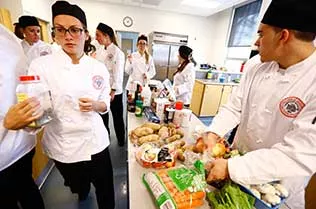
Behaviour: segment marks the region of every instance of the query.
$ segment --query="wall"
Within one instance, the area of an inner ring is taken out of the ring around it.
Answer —
[[[41,19],[47,22],[50,22],[51,20],[51,7],[53,0],[21,0],[23,9],[23,14],[26,15],[36,16],[36,17]]]
[[[194,56],[198,62],[206,62],[209,58],[209,52],[212,45],[212,35],[214,30],[212,26],[212,18],[201,17],[160,11],[129,6],[122,6],[96,1],[78,0],[69,1],[76,4],[77,4],[85,11],[87,16],[88,28],[91,34],[94,35],[95,29],[100,21],[109,25],[116,30],[140,32],[141,33],[147,34],[153,31],[165,32],[189,35],[189,46],[193,48],[194,52]],[[125,16],[129,16],[133,18],[134,23],[132,27],[128,28],[123,25],[122,21]],[[44,7],[38,9],[38,8],[33,12],[40,11],[44,11]],[[25,2],[30,0],[22,0]],[[52,12],[48,12],[50,16]]]
[[[12,22],[13,23],[17,22],[19,17],[23,12],[21,0],[0,0],[0,6],[1,8],[5,8],[9,10],[11,14],[11,18]]]
[[[212,37],[213,37],[212,44],[209,48],[209,55],[210,59],[209,63],[211,64],[215,64],[218,66],[222,66],[224,65],[227,52],[227,42],[230,29],[231,19],[233,11],[233,10],[234,9],[230,8],[211,16],[214,26],[213,24]]]

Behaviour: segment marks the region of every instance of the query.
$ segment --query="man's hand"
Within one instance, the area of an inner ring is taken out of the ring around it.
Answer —
[[[217,159],[213,161],[209,164],[210,170],[208,177],[207,178],[207,182],[217,181],[218,180],[224,180],[228,178],[229,177],[228,164],[228,160],[224,159]]]
[[[115,91],[113,91],[111,90],[110,94],[111,100],[110,99],[111,103],[114,99],[115,97]]]
[[[39,111],[40,107],[40,102],[35,98],[29,98],[21,102],[10,107],[4,118],[3,126],[7,129],[10,130],[17,130],[25,127],[33,121],[41,117],[41,116],[43,112]]]
[[[89,98],[79,98],[79,107],[81,112],[92,112],[90,111],[102,112],[106,111],[107,108],[105,103],[103,102],[101,102],[95,101]]]

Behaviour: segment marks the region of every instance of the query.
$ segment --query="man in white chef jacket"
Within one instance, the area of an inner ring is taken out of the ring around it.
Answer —
[[[240,124],[233,144],[240,150],[249,152],[245,155],[227,160],[221,159],[213,161],[212,168],[208,177],[209,181],[224,179],[230,177],[233,181],[243,184],[258,184],[271,182],[277,180],[282,180],[284,185],[288,188],[290,194],[283,206],[284,208],[299,209],[305,208],[304,198],[305,188],[310,178],[316,172],[316,126],[315,122],[316,112],[316,54],[313,42],[316,30],[316,16],[314,12],[316,1],[300,0],[273,0],[263,18],[258,30],[259,37],[256,42],[262,62],[255,65],[246,72],[239,87],[232,95],[227,105],[223,107],[214,119],[208,134],[208,148],[212,147],[216,139],[225,135],[230,129]]]
[[[23,209],[43,209],[44,205],[39,190],[32,177],[32,158],[35,152],[35,148],[36,140],[34,135],[30,135],[22,130],[20,130],[40,116],[32,114],[39,109],[39,102],[33,98],[28,99],[20,103],[16,104],[16,99],[15,90],[18,83],[18,76],[26,74],[26,59],[19,41],[16,36],[0,24],[0,94],[2,99],[0,103],[0,209],[18,209],[18,201]]]

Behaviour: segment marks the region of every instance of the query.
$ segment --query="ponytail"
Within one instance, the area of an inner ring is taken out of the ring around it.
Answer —
[[[144,53],[145,55],[146,64],[150,63],[149,62],[149,54],[147,50],[146,49]]]

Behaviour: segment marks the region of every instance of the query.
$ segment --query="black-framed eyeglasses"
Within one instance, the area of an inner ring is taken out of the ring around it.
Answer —
[[[68,31],[69,33],[72,37],[79,37],[82,33],[84,30],[83,28],[79,28],[74,26],[72,26],[67,29],[63,27],[57,26],[58,27],[53,27],[52,30],[54,32],[55,36],[57,36],[61,37],[65,36]]]

